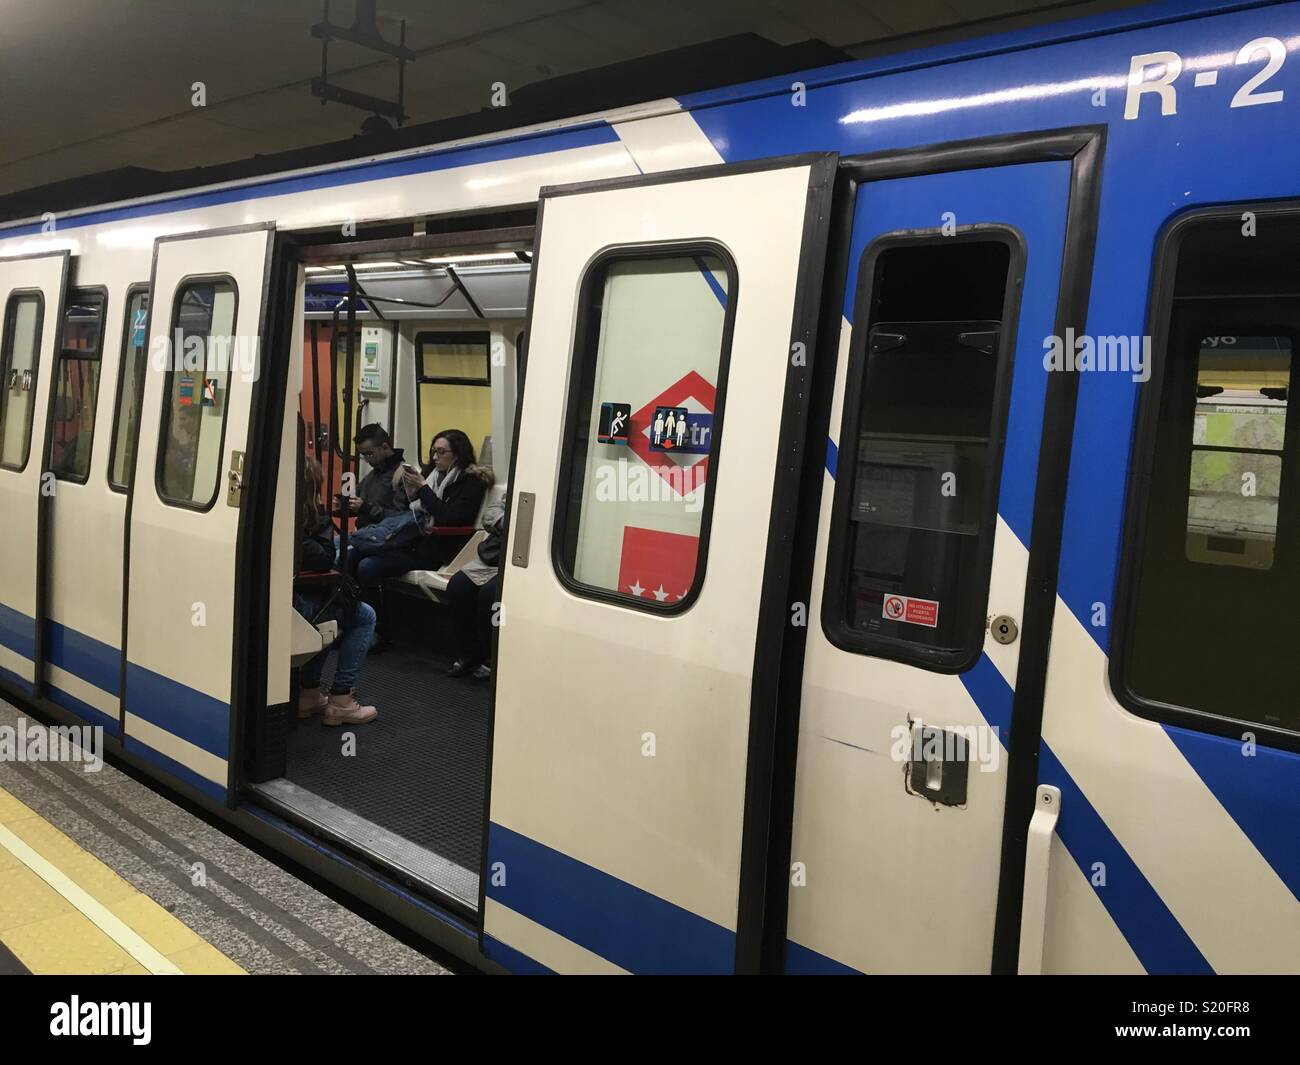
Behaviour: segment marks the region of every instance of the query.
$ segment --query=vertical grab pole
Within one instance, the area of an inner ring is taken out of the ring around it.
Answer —
[[[352,446],[352,387],[355,359],[354,337],[356,324],[356,279],[353,271],[349,269],[347,294],[348,306],[347,314],[345,376],[343,387],[343,475],[347,476],[353,459]],[[345,517],[340,534],[340,571],[347,574],[348,532],[349,520]]]
[[[318,342],[318,322],[314,318],[310,322],[311,346],[311,369],[313,409],[313,448],[316,460],[319,462],[321,458],[320,426],[320,409]]]
[[[330,394],[329,429],[327,441],[328,463],[326,482],[326,491],[331,492],[334,481],[335,453],[338,448],[338,427],[336,423],[338,387],[337,374],[337,359],[339,328],[338,306],[336,305],[333,312],[329,359],[329,382]],[[346,524],[346,515],[342,520]]]

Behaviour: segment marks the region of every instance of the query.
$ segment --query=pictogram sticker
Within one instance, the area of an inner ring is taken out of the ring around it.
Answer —
[[[936,628],[939,605],[938,601],[891,594],[885,596],[882,603],[882,617],[888,620],[902,622]]]

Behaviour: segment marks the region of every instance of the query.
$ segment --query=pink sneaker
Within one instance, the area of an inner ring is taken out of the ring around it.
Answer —
[[[326,708],[328,701],[327,695],[319,688],[301,688],[298,703],[298,717],[302,719],[309,718],[316,714],[322,713]]]
[[[352,692],[339,694],[331,693],[323,712],[322,725],[335,726],[347,724],[364,724],[377,718],[377,709],[372,706],[362,706],[356,700]]]

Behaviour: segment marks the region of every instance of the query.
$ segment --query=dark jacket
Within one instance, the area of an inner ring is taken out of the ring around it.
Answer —
[[[361,527],[378,522],[405,511],[408,506],[404,491],[400,490],[400,479],[395,476],[403,460],[403,449],[395,449],[388,460],[380,466],[372,468],[362,479],[358,487],[358,495],[362,502],[357,517],[357,526]]]
[[[328,518],[323,517],[315,530],[305,536],[301,544],[299,565],[301,572],[327,572],[333,569],[335,558],[335,548],[333,540],[333,524]]]
[[[485,492],[494,481],[494,473],[490,467],[473,465],[463,469],[458,477],[444,489],[443,498],[439,499],[432,489],[426,483],[416,496],[426,514],[432,516],[434,525],[446,527],[472,527],[476,522]]]

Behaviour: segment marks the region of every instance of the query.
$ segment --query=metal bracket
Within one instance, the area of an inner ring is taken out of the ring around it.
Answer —
[[[512,564],[525,569],[529,563],[531,533],[535,508],[535,493],[519,492],[516,498],[515,509],[511,516],[509,537],[511,546]]]
[[[245,451],[232,451],[228,479],[227,506],[237,508],[241,505],[243,481],[243,475],[245,463]]]

